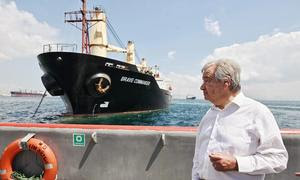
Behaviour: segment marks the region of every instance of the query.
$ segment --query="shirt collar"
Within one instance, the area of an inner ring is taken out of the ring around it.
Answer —
[[[246,98],[243,93],[243,92],[240,91],[233,99],[230,103],[225,106],[224,110],[228,107],[232,105],[233,104],[237,105],[239,107],[243,106],[241,105],[245,103],[245,98]],[[214,105],[211,107],[213,110],[222,110],[220,109]]]
[[[241,106],[245,101],[245,96],[244,96],[243,92],[239,92],[234,98],[232,101],[232,103],[233,103],[239,106],[240,108]]]

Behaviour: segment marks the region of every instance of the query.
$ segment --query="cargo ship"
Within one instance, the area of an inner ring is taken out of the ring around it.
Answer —
[[[105,12],[100,6],[88,11],[86,8],[86,0],[82,0],[82,9],[79,11],[65,12],[65,22],[70,23],[76,26],[81,25],[82,34],[82,45],[81,52],[76,52],[76,45],[68,44],[52,44],[44,45],[43,49],[43,53],[38,55],[39,64],[44,73],[41,79],[47,91],[53,96],[60,96],[64,102],[67,110],[66,114],[93,114],[110,113],[133,112],[157,110],[167,108],[172,98],[170,83],[162,78],[158,70],[157,66],[152,67],[148,66],[145,58],[139,59],[136,52],[134,43],[128,40],[127,47],[123,45],[106,16]],[[108,52],[115,52],[124,53],[127,61],[123,61],[107,57]],[[107,29],[113,34],[120,47],[114,45],[108,44]],[[137,58],[140,63],[135,63]]]
[[[46,94],[39,92],[27,91],[23,91],[19,90],[21,91],[10,91],[11,97],[39,97],[46,96]]]
[[[187,95],[186,98],[188,100],[195,100],[196,98],[196,96],[191,95]]]

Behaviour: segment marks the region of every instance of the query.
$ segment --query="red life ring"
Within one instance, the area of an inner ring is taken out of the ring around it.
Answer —
[[[28,149],[40,155],[42,160],[43,160],[44,165],[44,169],[43,180],[53,180],[57,179],[57,161],[55,156],[53,152],[50,147],[40,140],[35,138],[30,138],[27,143]],[[21,144],[21,139],[17,139],[7,146],[4,151],[1,157],[0,162],[0,179],[5,180],[11,180],[11,175],[13,172],[12,167],[12,163],[16,155],[23,150]]]

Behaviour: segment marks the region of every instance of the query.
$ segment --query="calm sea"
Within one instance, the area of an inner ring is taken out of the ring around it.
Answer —
[[[65,116],[61,115],[66,111],[64,105],[61,99],[57,97],[45,97],[34,118],[32,117],[40,101],[40,98],[16,97],[10,97],[0,96],[0,122],[12,122],[35,123],[66,123],[89,124],[103,124],[136,125],[161,126],[196,126],[204,114],[209,109],[210,104],[203,100],[184,100],[174,99],[168,109],[152,112],[136,114],[110,115],[108,116],[83,116],[75,117]],[[281,129],[282,128],[300,128],[300,101],[261,101],[271,109]]]

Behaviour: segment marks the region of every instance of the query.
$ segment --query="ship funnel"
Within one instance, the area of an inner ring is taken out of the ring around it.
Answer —
[[[135,50],[134,43],[132,41],[128,41],[127,48],[127,63],[134,64],[135,64]]]
[[[92,21],[89,34],[90,46],[90,53],[94,55],[105,57],[107,57],[107,43],[108,45],[107,36],[106,21],[106,17],[105,13],[101,10],[97,8],[95,9],[95,13],[93,13],[91,18],[93,20]]]

